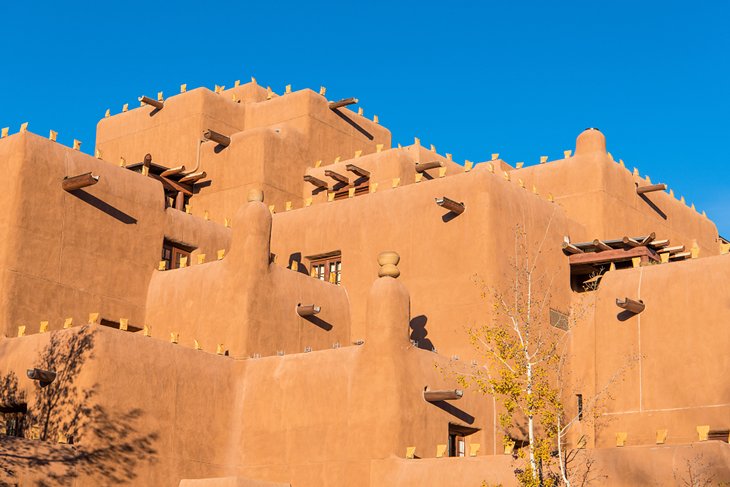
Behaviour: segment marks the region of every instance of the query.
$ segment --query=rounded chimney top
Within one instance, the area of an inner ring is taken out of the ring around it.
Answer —
[[[576,155],[595,153],[606,153],[606,142],[605,137],[599,129],[591,127],[586,129],[577,137],[576,144]]]

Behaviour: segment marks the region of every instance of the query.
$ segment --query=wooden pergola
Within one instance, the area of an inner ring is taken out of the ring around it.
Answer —
[[[190,197],[194,194],[196,185],[205,184],[209,181],[203,179],[207,176],[206,172],[200,171],[186,174],[184,166],[168,167],[152,162],[152,158],[150,154],[146,154],[144,161],[126,166],[127,169],[146,175],[161,182],[164,189],[166,198],[172,198],[173,202],[172,207],[179,210],[184,210],[185,203],[185,199]]]

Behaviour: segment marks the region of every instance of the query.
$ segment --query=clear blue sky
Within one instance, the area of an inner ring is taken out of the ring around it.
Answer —
[[[730,154],[730,2],[615,1],[607,2],[395,2],[216,2],[5,2],[0,12],[0,28],[3,40],[0,62],[0,127],[9,126],[14,133],[22,122],[30,121],[30,130],[45,135],[51,127],[59,132],[59,141],[70,145],[74,137],[84,141],[83,150],[92,151],[96,123],[108,107],[115,113],[142,93],[177,93],[180,84],[211,87],[256,76],[259,82],[281,92],[288,83],[296,89],[326,85],[330,99],[357,96],[367,115],[378,114],[381,122],[392,130],[395,142],[410,143],[415,135],[459,160],[485,160],[495,151],[509,162],[537,163],[542,154],[558,159],[585,127],[596,126],[606,134],[610,151],[657,182],[665,182],[716,221],[721,234],[730,236],[728,201]]]

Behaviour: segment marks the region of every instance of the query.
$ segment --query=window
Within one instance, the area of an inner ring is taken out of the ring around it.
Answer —
[[[449,423],[448,436],[448,453],[450,457],[466,457],[466,443],[465,438],[470,435],[480,430],[478,429]]]
[[[341,285],[342,269],[341,251],[334,251],[329,253],[306,257],[310,262],[310,275],[315,278],[320,280],[329,282],[337,285]]]
[[[184,244],[165,239],[163,242],[161,260],[166,262],[166,269],[176,269],[180,267],[181,258],[186,256],[188,265],[190,265],[190,253],[196,248]]]
[[[10,436],[19,437],[24,437],[27,408],[27,404],[17,404],[19,405],[5,406],[0,406],[0,433]]]
[[[583,398],[582,394],[576,394],[577,406],[578,420],[582,422],[583,416]]]

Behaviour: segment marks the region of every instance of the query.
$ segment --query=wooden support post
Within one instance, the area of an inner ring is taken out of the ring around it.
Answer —
[[[416,172],[421,173],[428,170],[442,167],[442,163],[439,161],[433,161],[431,162],[421,163],[417,163],[415,164],[415,168]]]
[[[444,196],[440,198],[434,198],[437,205],[447,209],[451,212],[458,215],[464,212],[465,206],[463,202],[457,202],[448,198]]]
[[[184,199],[185,195],[182,191],[178,191],[176,195],[174,208],[181,211],[184,211]]]
[[[668,185],[664,184],[652,184],[654,185],[641,186],[637,186],[636,191],[639,195],[651,192],[660,191],[666,191]]]
[[[622,299],[617,297],[616,301],[616,305],[621,308],[635,314],[641,313],[645,309],[645,305],[642,300],[634,300],[627,297]]]
[[[71,191],[79,189],[90,186],[96,184],[99,180],[99,176],[95,176],[90,172],[77,176],[71,177],[66,177],[62,182],[62,189],[66,191]]]
[[[186,175],[178,180],[179,183],[192,182],[194,182],[206,177],[207,175],[205,171],[204,171],[193,173]]]
[[[366,178],[370,178],[370,172],[357,166],[353,164],[347,164],[346,166],[346,170],[352,172],[358,176],[361,177]]]
[[[310,305],[305,305],[298,303],[296,310],[298,315],[302,317],[314,316],[320,312],[321,308],[312,304]]]
[[[349,184],[349,178],[334,171],[330,170],[325,170],[325,175],[326,177],[330,177],[341,183],[346,185]]]
[[[330,102],[329,101],[328,106],[331,110],[335,110],[342,107],[348,106],[353,104],[357,104],[359,100],[356,98],[347,98],[337,101]]]
[[[230,137],[224,135],[215,131],[208,129],[203,133],[203,137],[208,140],[215,142],[220,145],[226,147],[230,145],[231,141]]]
[[[312,184],[318,188],[324,189],[328,189],[328,184],[324,181],[313,176],[309,175],[305,175],[304,177],[304,181]]]
[[[146,96],[142,96],[137,99],[143,104],[146,104],[154,107],[157,109],[162,109],[165,103],[161,100],[155,100]]]
[[[456,389],[454,390],[424,390],[423,395],[424,399],[429,402],[434,402],[448,400],[456,400],[460,399],[463,395],[463,390]]]

